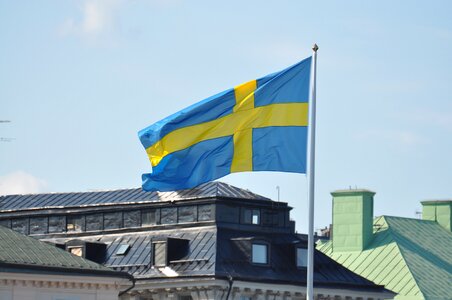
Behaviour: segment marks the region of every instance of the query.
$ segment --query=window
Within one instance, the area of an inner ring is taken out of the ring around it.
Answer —
[[[79,232],[84,231],[85,226],[84,217],[83,215],[79,216],[68,216],[67,218],[67,222],[66,227],[68,232]]]
[[[48,227],[48,221],[47,217],[38,217],[34,218],[30,218],[30,234],[40,234],[47,233]]]
[[[262,211],[261,220],[261,224],[265,225],[266,226],[279,226],[278,223],[278,212],[279,211],[266,209]]]
[[[130,247],[128,244],[122,244],[122,246],[121,244],[116,252],[116,255],[125,255],[128,251]]]
[[[83,257],[83,246],[77,246],[75,247],[68,247],[68,251],[72,254],[80,257]]]
[[[123,223],[125,228],[138,227],[141,225],[140,222],[140,213],[142,213],[138,210],[134,211],[128,211],[124,212],[124,216],[123,214],[124,219]]]
[[[268,245],[264,244],[260,244],[254,243],[252,245],[252,263],[261,264],[268,264]]]
[[[198,208],[198,221],[209,221],[213,219],[213,206],[211,205],[199,205]]]
[[[179,300],[193,300],[192,296],[190,295],[180,295],[179,298]]]
[[[99,213],[95,214],[90,214],[86,215],[86,231],[99,231],[103,229],[103,215],[102,213]]]
[[[11,220],[7,219],[3,219],[5,220],[0,220],[0,225],[8,228],[11,228]]]
[[[157,243],[153,243],[153,264],[156,266],[166,266],[167,262],[167,246],[166,242],[155,242]]]
[[[162,208],[161,211],[161,223],[164,224],[173,224],[177,223],[177,208],[173,207],[168,207],[170,208]]]
[[[49,219],[49,232],[53,233],[54,232],[64,232],[66,227],[65,221],[66,221],[64,216],[50,216]]]
[[[159,224],[159,218],[158,211],[156,210],[144,210],[146,211],[142,211],[142,226],[147,226]]]
[[[252,209],[244,208],[243,211],[242,222],[246,224],[250,224],[259,225],[260,223],[260,210],[258,209]]]
[[[23,234],[28,235],[29,233],[29,222],[28,218],[22,218],[20,219],[13,219],[12,222],[12,229]]]
[[[178,212],[178,223],[191,222],[193,222],[197,220],[197,207],[195,206],[188,206],[186,207],[179,207]]]
[[[297,266],[298,267],[307,267],[307,249],[301,248],[297,248],[296,254]]]
[[[122,212],[114,212],[112,213],[104,213],[104,229],[117,229],[122,227],[122,221],[123,215],[122,217]]]

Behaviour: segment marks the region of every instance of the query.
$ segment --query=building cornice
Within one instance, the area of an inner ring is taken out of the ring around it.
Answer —
[[[115,290],[119,291],[126,287],[131,286],[131,282],[127,279],[115,277],[82,276],[70,275],[60,276],[62,275],[42,274],[26,274],[22,273],[0,272],[0,286],[32,287],[39,288],[51,288],[74,289],[101,290]]]

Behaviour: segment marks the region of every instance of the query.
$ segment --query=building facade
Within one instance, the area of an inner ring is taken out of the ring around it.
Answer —
[[[134,287],[122,295],[120,299],[245,299],[304,299],[306,291],[306,262],[307,244],[306,237],[295,233],[294,222],[290,220],[290,207],[285,202],[276,202],[248,191],[218,182],[211,182],[193,189],[175,192],[145,192],[140,189],[133,189],[98,192],[4,196],[0,198],[0,221],[2,225],[22,233],[53,244],[75,255],[83,257],[118,271],[126,272],[134,276]],[[316,299],[377,299],[392,298],[392,293],[347,270],[320,252],[316,250],[314,282]]]

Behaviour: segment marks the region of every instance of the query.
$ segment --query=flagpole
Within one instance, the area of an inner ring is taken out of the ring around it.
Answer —
[[[313,286],[314,256],[314,198],[315,176],[315,147],[316,101],[316,75],[317,53],[318,48],[317,44],[314,44],[312,50],[313,50],[312,63],[312,78],[310,93],[309,137],[309,147],[308,177],[309,218],[308,233],[308,244],[307,267],[307,287],[306,300],[314,300]]]

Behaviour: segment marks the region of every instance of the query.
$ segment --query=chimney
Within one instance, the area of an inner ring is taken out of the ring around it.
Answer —
[[[436,221],[440,225],[449,231],[451,231],[452,225],[452,200],[441,200],[437,201],[433,200],[434,201],[422,201],[421,203],[423,207],[422,216],[422,220],[427,220]]]
[[[339,190],[331,193],[333,197],[333,225],[332,231],[333,251],[363,251],[372,239],[373,233],[373,198],[375,192],[363,189],[356,189],[354,190]]]

